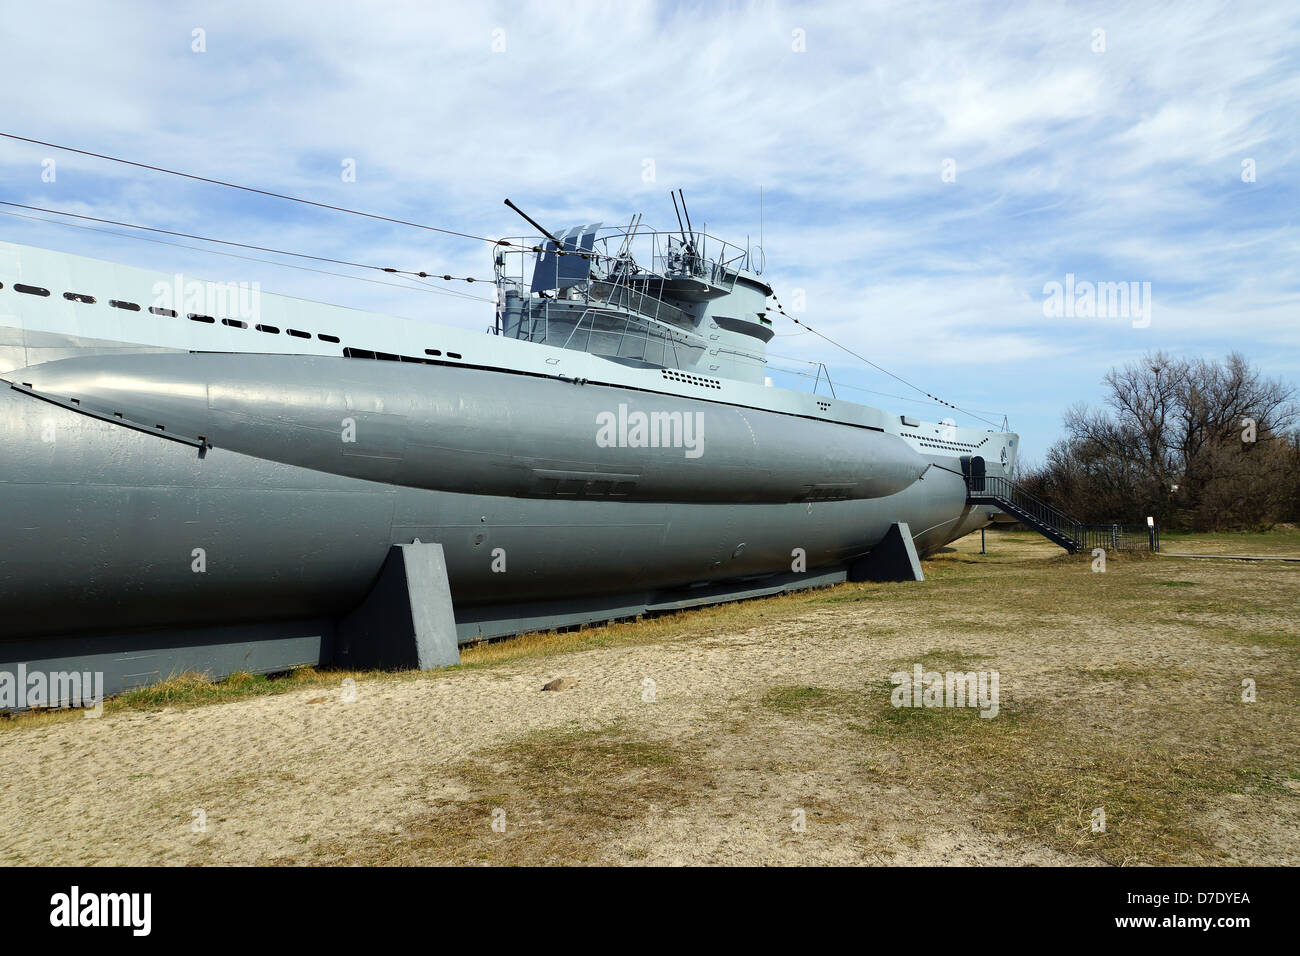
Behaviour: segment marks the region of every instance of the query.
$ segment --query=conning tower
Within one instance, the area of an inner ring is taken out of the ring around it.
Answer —
[[[638,215],[625,227],[607,228],[600,223],[578,226],[550,239],[523,237],[510,238],[495,257],[495,276],[498,289],[497,332],[509,337],[583,351],[629,366],[675,369],[691,374],[763,384],[767,361],[764,349],[774,333],[765,308],[771,289],[754,266],[752,252],[685,226],[675,233],[644,227]]]

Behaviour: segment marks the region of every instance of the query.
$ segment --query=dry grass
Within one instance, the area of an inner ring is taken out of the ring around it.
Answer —
[[[102,708],[105,715],[183,709],[283,694],[305,689],[318,689],[337,693],[342,681],[347,678],[372,682],[389,682],[425,679],[444,672],[392,671],[356,671],[306,666],[275,674],[255,674],[239,671],[217,681],[197,672],[185,672],[154,684],[132,690],[106,700]],[[0,733],[9,730],[86,719],[81,709],[36,708],[19,712],[0,712]]]
[[[593,730],[534,731],[441,771],[430,785],[438,794],[418,810],[403,817],[394,833],[381,840],[327,840],[314,848],[311,862],[376,865],[419,865],[433,859],[445,864],[582,864],[600,862],[602,844],[612,829],[636,826],[647,814],[684,807],[700,787],[709,785],[707,765],[699,752],[674,741],[650,739],[615,724]]]
[[[548,657],[554,654],[617,647],[656,645],[671,642],[696,639],[713,632],[748,626],[774,618],[788,616],[820,594],[829,593],[835,589],[821,589],[812,591],[710,606],[599,625],[593,625],[558,631],[534,632],[500,640],[482,642],[461,648],[461,668],[476,668]]]
[[[851,751],[867,761],[860,776],[863,786],[913,788],[921,785],[941,801],[975,809],[977,825],[992,832],[1010,832],[1069,855],[1087,855],[1114,864],[1220,863],[1229,859],[1217,846],[1212,820],[1206,815],[1209,799],[1225,793],[1256,794],[1279,788],[1290,766],[1283,753],[1249,765],[1210,744],[1173,746],[1146,738],[1143,727],[1116,734],[1114,727],[1083,729],[1075,703],[1063,708],[1002,697],[999,716],[987,720],[971,709],[894,708],[888,700],[893,684],[882,680],[858,694],[800,687],[797,707],[777,705],[780,711],[824,723],[833,735],[848,731],[856,733],[841,759]],[[1169,679],[1162,675],[1092,674],[1102,681]],[[1107,832],[1092,833],[1092,809],[1105,809]],[[773,688],[763,698],[785,700],[789,689]],[[938,667],[966,668],[968,663],[935,663]]]
[[[1225,532],[1212,534],[1192,532],[1162,532],[1161,545],[1163,551],[1204,554],[1270,555],[1300,557],[1300,529],[1293,525],[1282,524],[1267,532]]]

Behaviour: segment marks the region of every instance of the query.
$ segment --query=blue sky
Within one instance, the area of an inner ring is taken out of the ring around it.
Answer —
[[[1294,223],[1300,204],[1300,7],[1290,3],[928,4],[904,3],[606,4],[313,3],[130,4],[48,3],[13,7],[0,24],[8,81],[0,92],[4,131],[486,236],[519,235],[521,222],[501,204],[506,195],[553,228],[588,221],[625,222],[637,210],[664,228],[674,221],[668,190],[684,187],[695,219],[731,241],[757,240],[762,187],[767,276],[788,308],[802,289],[802,320],[907,379],[968,409],[1007,414],[1032,461],[1060,434],[1061,412],[1075,401],[1098,401],[1103,372],[1154,347],[1189,356],[1243,351],[1269,374],[1300,381],[1300,245]],[[0,140],[1,199],[332,257],[462,275],[491,276],[488,245],[327,212]],[[256,281],[271,290],[477,329],[492,323],[489,303],[348,279],[0,216],[0,238],[222,280]],[[936,419],[949,412],[780,319],[773,364],[825,361],[843,397]],[[1086,281],[1151,283],[1150,325],[1136,328],[1129,317],[1045,316],[1044,286],[1070,275]],[[55,159],[55,182],[42,181],[44,159]],[[340,176],[346,159],[356,161],[355,183]]]

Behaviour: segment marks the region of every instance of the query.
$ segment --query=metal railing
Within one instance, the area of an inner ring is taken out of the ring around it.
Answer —
[[[1098,548],[1114,551],[1159,550],[1159,533],[1155,526],[1118,524],[1086,525],[1017,486],[1009,479],[998,476],[966,476],[969,499],[993,504],[1037,530],[1073,552]]]
[[[1097,548],[1110,551],[1143,551],[1160,552],[1160,542],[1158,529],[1153,525],[1123,524],[1111,524],[1107,525],[1082,525],[1082,533],[1079,540],[1080,550],[1091,550]]]
[[[606,309],[588,308],[581,312],[563,343],[552,343],[568,349],[575,337],[583,328],[584,321],[588,323],[583,351],[591,351],[591,339],[594,334],[616,339],[618,343],[613,356],[622,357],[625,343],[630,340],[641,343],[643,352],[655,346],[662,348],[663,365],[668,366],[669,351],[673,357],[673,367],[684,367],[677,352],[678,348],[688,352],[704,353],[706,346],[703,342],[693,343],[688,336],[678,334],[670,327],[655,328],[651,323],[663,325],[656,320],[643,316],[638,319],[645,327],[639,328],[632,325],[639,317],[626,313],[617,313]],[[616,323],[622,319],[623,328],[597,329],[596,322],[600,318]],[[548,327],[544,341],[549,341],[549,318]]]
[[[638,223],[627,228],[605,227],[597,232],[590,251],[565,252],[580,255],[591,263],[591,279],[618,283],[623,276],[644,276],[648,274],[664,276],[689,275],[705,279],[714,284],[729,287],[735,283],[737,269],[754,269],[751,249],[740,247],[702,231],[691,233],[689,242],[680,233],[653,229]],[[499,284],[502,280],[522,286],[528,278],[537,251],[547,241],[537,236],[504,237],[496,251],[496,271]]]
[[[597,304],[607,304],[612,307],[627,310],[687,329],[694,329],[694,315],[663,301],[662,296],[656,296],[624,284],[601,280],[591,283],[589,300]],[[659,281],[662,287],[662,277]]]
[[[1073,541],[1079,541],[1084,525],[1065,513],[1018,487],[1008,479],[1000,476],[967,476],[968,493],[971,497],[994,499],[994,503],[1005,503],[1015,510],[1010,512],[1021,518],[1020,512],[1040,524]]]

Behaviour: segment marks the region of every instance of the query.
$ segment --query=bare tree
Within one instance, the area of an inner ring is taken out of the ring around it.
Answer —
[[[1150,514],[1164,525],[1202,528],[1257,527],[1296,517],[1300,490],[1300,441],[1296,434],[1295,388],[1278,380],[1266,378],[1237,352],[1222,361],[1180,359],[1156,351],[1107,374],[1103,407],[1072,406],[1063,417],[1067,437],[1049,451],[1045,465],[1024,477],[1027,488],[1086,522],[1137,521]]]

